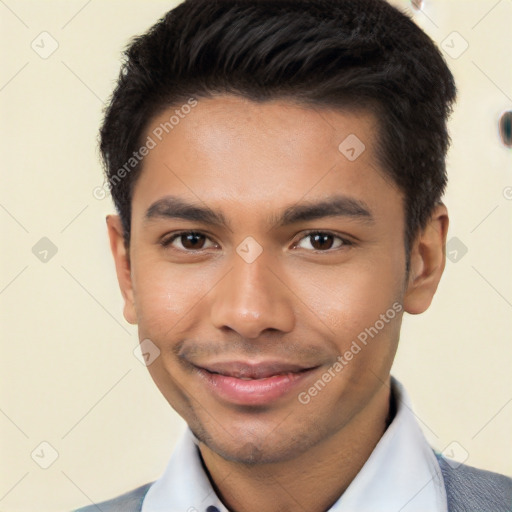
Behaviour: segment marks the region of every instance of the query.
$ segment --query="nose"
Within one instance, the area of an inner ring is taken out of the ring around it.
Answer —
[[[256,339],[265,331],[274,331],[289,332],[293,329],[295,321],[292,300],[293,294],[278,276],[282,275],[264,252],[255,261],[249,262],[245,261],[238,254],[234,254],[232,268],[213,290],[211,317],[213,325],[219,329],[230,329],[247,339]]]

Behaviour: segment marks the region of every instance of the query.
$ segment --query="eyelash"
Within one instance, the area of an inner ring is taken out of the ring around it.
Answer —
[[[314,249],[308,252],[319,253],[329,253],[343,249],[354,245],[354,243],[346,238],[329,231],[312,230],[304,233],[302,237],[294,244],[294,247],[298,245],[302,240],[316,234],[331,236],[338,239],[342,242],[341,246],[333,249],[321,250]],[[163,239],[160,243],[164,248],[169,248],[174,240],[178,239],[182,236],[191,234],[196,235],[200,235],[209,238],[207,234],[197,231],[180,231],[182,232],[175,233],[171,236]],[[193,250],[179,249],[173,249],[180,252],[195,254],[206,249]]]

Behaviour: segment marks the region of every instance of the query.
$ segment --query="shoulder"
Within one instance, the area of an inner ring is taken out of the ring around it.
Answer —
[[[137,488],[110,500],[84,507],[74,511],[75,512],[98,512],[99,509],[103,512],[140,512],[144,498],[153,482],[151,482]]]
[[[475,511],[512,512],[512,479],[504,475],[476,468],[463,464],[456,464],[452,461],[446,459],[441,455],[436,453],[443,477],[447,495],[449,512],[468,512]]]

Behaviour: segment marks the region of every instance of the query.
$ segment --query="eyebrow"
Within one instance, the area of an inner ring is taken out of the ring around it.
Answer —
[[[361,200],[341,195],[337,195],[321,201],[300,203],[292,205],[284,209],[280,215],[272,215],[269,220],[269,224],[272,228],[285,226],[300,222],[304,222],[329,217],[345,217],[367,223],[373,223],[374,219],[367,205]],[[188,202],[176,196],[169,195],[162,198],[153,203],[147,210],[145,216],[145,222],[160,219],[180,219],[197,222],[213,226],[222,227],[231,231],[230,224],[222,212],[213,210],[209,207]]]

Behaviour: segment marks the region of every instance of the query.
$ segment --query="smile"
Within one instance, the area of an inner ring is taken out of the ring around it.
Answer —
[[[318,368],[318,366],[305,366],[280,362],[270,362],[255,364],[240,362],[220,362],[196,367],[201,380],[207,391],[223,401],[239,405],[263,405],[268,404],[290,393],[296,388]]]

